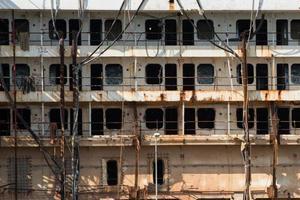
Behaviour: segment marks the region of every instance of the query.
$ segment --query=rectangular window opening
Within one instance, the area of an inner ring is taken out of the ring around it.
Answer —
[[[298,85],[300,84],[300,64],[293,64],[291,67],[291,82]]]
[[[109,160],[109,162],[108,160],[106,164],[107,180],[107,185],[117,185],[118,183],[118,165],[116,160]]]
[[[0,45],[9,45],[9,20],[7,19],[0,19]]]
[[[293,128],[300,128],[300,108],[296,108],[292,109],[292,124]]]
[[[300,39],[300,20],[292,20],[291,23],[291,37],[292,39],[296,39],[296,40]]]
[[[256,111],[257,130],[257,134],[259,135],[264,134],[268,134],[269,124],[269,119],[268,108],[257,108]]]
[[[278,133],[279,135],[286,134],[290,134],[290,109],[288,108],[278,108],[277,111],[278,118],[279,120],[278,129]]]
[[[193,24],[194,22],[195,21],[186,19],[182,21],[182,44],[185,45],[194,45],[194,28]]]
[[[197,82],[200,84],[206,85],[207,84],[213,84],[214,82],[214,66],[211,64],[199,64],[197,68]]]
[[[277,89],[280,90],[284,90],[288,89],[289,81],[289,71],[288,64],[284,63],[281,63],[277,64]]]
[[[163,126],[163,122],[164,114],[162,109],[158,108],[147,108],[145,114],[146,126],[148,129],[152,129],[156,130],[157,129],[161,129]]]
[[[237,34],[241,42],[242,38],[242,33],[249,31],[250,25],[250,20],[237,20],[236,24],[237,30]],[[253,31],[250,32],[253,33]],[[245,36],[248,37],[248,35]]]
[[[83,126],[82,114],[82,110],[81,107],[78,111],[78,118],[77,122],[78,121],[77,125],[78,135],[82,135],[83,133],[83,128],[82,130]],[[74,113],[74,109],[70,109],[70,135],[73,135],[73,131],[74,119],[75,121],[74,116],[75,118]]]
[[[122,23],[119,19],[115,21],[110,19],[105,21],[105,27],[106,39],[109,41],[120,40],[122,37]]]
[[[164,162],[162,159],[157,159],[157,183],[159,185],[163,185],[164,183],[164,173],[165,169]],[[156,165],[155,161],[153,161],[152,170],[153,168],[153,184],[155,184],[156,182],[156,169],[155,165]]]
[[[198,20],[197,23],[197,33],[198,39],[203,40],[212,40],[214,37],[214,25],[212,20]]]
[[[122,109],[116,108],[110,108],[112,109],[107,109],[105,112],[106,124],[106,128],[109,129],[121,129],[122,127]]]
[[[55,126],[59,129],[61,129],[62,126],[61,121],[60,109],[51,109],[49,115],[50,119],[50,123],[56,123],[57,126]],[[66,108],[64,111],[64,128],[67,129],[68,129],[68,111]]]
[[[145,24],[146,34],[146,39],[149,40],[160,40],[162,37],[162,28],[163,24],[161,20],[152,19],[150,20],[146,20]]]
[[[236,111],[237,127],[241,129],[243,129],[244,125],[243,120],[243,110],[242,108],[238,108]],[[254,109],[250,108],[248,111],[248,128],[250,129],[254,128]]]
[[[70,19],[69,22],[69,45],[72,45],[72,40],[75,39],[76,39],[77,35],[80,30],[81,23],[79,19]],[[81,45],[81,32],[78,36],[77,41],[77,45]]]
[[[91,90],[103,90],[103,65],[101,64],[91,64]]]
[[[159,64],[148,64],[146,67],[146,83],[149,84],[160,84],[162,83],[162,79],[163,75],[162,66]]]
[[[256,67],[256,89],[259,90],[268,90],[268,64],[257,64]]]
[[[56,19],[54,23],[54,25],[52,20],[50,20],[48,24],[49,30],[49,38],[52,40],[60,40],[58,39],[63,38],[65,39],[67,34],[66,27],[66,21],[62,19]],[[55,24],[55,29],[54,27]],[[56,32],[55,30],[56,27]]]
[[[279,45],[288,45],[288,20],[277,20],[276,23],[276,44]]]
[[[174,135],[178,134],[178,115],[177,108],[166,108],[165,113],[165,134],[168,135]]]
[[[195,65],[193,64],[183,64],[183,90],[194,90],[195,88]]]
[[[99,108],[95,108],[91,110],[91,119],[93,120],[91,120],[92,135],[102,135],[104,134],[103,130],[104,130],[103,111],[103,109]]]
[[[168,90],[177,90],[177,65],[175,64],[166,64],[165,67],[165,89]]]
[[[51,64],[49,68],[49,72],[50,84],[55,85],[59,85],[60,83],[60,64]],[[68,83],[67,82],[67,68],[65,64],[64,66],[64,84]]]
[[[2,71],[4,79],[4,83],[8,91],[9,89],[10,91],[10,68],[9,64],[0,64],[0,67],[2,67]],[[4,88],[1,81],[0,83],[0,91],[4,91]]]
[[[91,19],[90,22],[90,45],[99,45],[102,41],[102,20],[98,19]]]
[[[255,36],[256,36],[256,45],[267,45],[268,43],[268,37],[267,20],[265,20],[261,21],[261,19],[257,19],[259,20],[256,20],[256,28],[257,32]],[[262,23],[261,27],[259,27],[260,23]]]
[[[184,130],[186,135],[195,135],[196,131],[195,122],[195,109],[193,108],[185,108],[184,113],[185,111],[184,118]]]
[[[198,127],[204,129],[213,129],[215,126],[215,110],[212,108],[201,108],[197,110],[198,118]]]
[[[0,136],[9,136],[10,134],[10,109],[0,109],[0,114],[1,112],[0,119]]]
[[[119,64],[107,64],[105,67],[105,79],[106,84],[111,85],[118,85],[122,84],[123,80],[123,67]]]
[[[252,84],[254,81],[254,69],[252,64],[247,64],[248,78],[248,84]],[[237,65],[237,82],[240,84],[242,84],[242,79],[241,68],[241,64]]]
[[[24,120],[27,126],[30,127],[31,125],[31,110],[29,109],[17,109],[17,111],[21,116]],[[16,128],[20,130],[25,130],[26,128],[25,123],[24,125],[18,117],[16,117]],[[13,111],[13,120],[15,115],[15,114]],[[14,120],[13,121],[14,123]]]
[[[165,20],[165,45],[177,45],[177,23],[175,19],[169,19]]]

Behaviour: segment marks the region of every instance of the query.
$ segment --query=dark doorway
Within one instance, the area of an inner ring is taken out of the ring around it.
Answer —
[[[1,112],[0,119],[0,136],[9,136],[10,134],[10,109],[0,109],[0,114]]]
[[[91,64],[91,90],[103,90],[103,68],[102,64]]]
[[[102,41],[102,20],[98,19],[91,19],[90,22],[90,45],[99,45]]]
[[[257,29],[256,38],[256,45],[267,45],[268,43],[268,35],[267,20],[263,20],[263,22],[259,19],[260,20],[256,20],[256,31]],[[261,22],[262,24],[260,28],[259,26]]]
[[[185,45],[194,45],[194,28],[193,24],[194,22],[195,21],[186,19],[182,21],[182,44]]]
[[[80,30],[81,23],[79,19],[70,19],[69,22],[69,45],[72,45],[72,41],[73,39],[76,40],[77,35]],[[77,44],[77,45],[81,45],[81,32],[78,37]]]
[[[188,135],[194,135],[196,130],[195,129],[195,108],[185,108],[184,113],[185,111],[184,116],[184,126],[185,134]]]
[[[69,85],[70,91],[73,91],[73,81],[74,77],[73,70],[73,66],[71,63],[69,66]],[[78,83],[79,83],[78,88],[80,92],[82,89],[82,72],[80,69],[78,72],[78,80],[79,78]]]
[[[110,185],[117,185],[118,183],[118,165],[116,160],[109,160],[109,162],[108,160],[106,164],[107,178],[107,184]]]
[[[256,111],[257,130],[257,134],[259,135],[264,134],[268,134],[268,129],[269,125],[268,120],[269,122],[268,113],[268,108],[257,108]]]
[[[281,63],[277,64],[277,89],[280,90],[284,90],[288,89],[289,81],[289,71],[288,64],[286,63]]]
[[[166,108],[165,113],[165,134],[168,135],[174,135],[178,134],[178,115],[177,108]]]
[[[159,108],[148,108],[145,113],[146,127],[149,129],[159,129],[163,127],[163,110]]]
[[[77,127],[78,131],[78,135],[82,135],[83,132],[82,131],[83,126],[82,115],[82,109],[79,109],[78,112],[78,120],[76,121],[78,121],[77,125],[78,123]],[[74,110],[72,109],[70,109],[70,134],[73,135],[73,129],[74,119],[75,121],[74,116]]]
[[[2,67],[2,71],[4,79],[5,87],[6,85],[7,90],[10,90],[10,71],[9,64],[0,64],[0,67]],[[2,84],[0,81],[0,91],[4,91],[4,89]]]
[[[0,19],[0,45],[9,45],[9,23],[8,19]]]
[[[177,90],[177,65],[175,64],[166,64],[165,67],[165,89],[168,90]]]
[[[122,125],[122,109],[116,108],[110,108],[105,111],[106,127],[108,129],[121,129]]]
[[[268,64],[257,64],[256,67],[256,89],[259,90],[268,90]]]
[[[276,23],[276,44],[279,45],[288,45],[288,20],[277,20]]]
[[[278,133],[279,135],[286,134],[290,134],[290,125],[289,127],[290,118],[289,113],[290,115],[289,108],[278,108],[277,110],[278,120],[279,118]]]
[[[104,134],[103,130],[104,130],[103,111],[103,109],[99,108],[96,108],[91,110],[91,129],[92,135],[102,135]]]
[[[161,159],[157,159],[157,184],[160,185],[164,184],[164,169],[165,171],[164,161]],[[156,181],[156,178],[155,173],[156,175],[155,161],[153,161],[153,166],[152,164],[153,172],[153,182],[155,185]]]
[[[169,19],[165,20],[165,45],[177,45],[177,23],[175,19]]]
[[[195,65],[193,64],[183,64],[183,90],[194,90],[195,88]]]

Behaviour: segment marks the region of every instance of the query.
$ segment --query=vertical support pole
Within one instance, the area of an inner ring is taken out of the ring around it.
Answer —
[[[13,118],[14,140],[14,167],[15,175],[14,173],[15,183],[15,200],[19,199],[18,198],[18,162],[17,164],[18,150],[17,131],[17,107],[16,88],[16,34],[15,19],[14,10],[12,10],[12,34],[13,54],[13,70],[12,68],[13,74],[13,90],[14,102],[13,109],[14,113]]]
[[[43,26],[43,12],[40,12],[40,46],[41,44],[40,51],[40,67],[41,83],[41,87],[42,95],[44,92],[44,62],[43,55],[44,51],[43,34],[44,34],[42,26]],[[45,133],[45,112],[43,98],[42,101],[42,119],[42,134],[44,137]]]
[[[64,70],[65,72],[64,61],[64,39],[62,35],[61,38],[59,42],[60,50],[60,95],[60,107],[61,127],[61,154],[60,154],[62,162],[61,171],[61,192],[61,199],[64,200],[65,198],[65,179],[66,175],[65,166],[65,134],[64,125],[65,121],[64,116],[65,118],[65,108],[64,89],[64,81],[65,77]]]
[[[248,37],[247,36],[246,32],[244,32],[242,36],[242,74],[243,94],[244,98],[243,105],[243,113],[244,143],[243,152],[245,168],[245,187],[243,200],[250,200],[250,195],[251,175],[251,152],[249,131],[248,122],[248,109],[249,111],[248,102],[248,75],[247,58],[246,41]]]
[[[88,111],[89,117],[89,136],[92,136],[92,113],[91,108],[92,110],[91,102],[89,102],[88,106],[89,106],[88,110],[89,109]]]
[[[135,162],[135,186],[134,184],[135,192],[135,199],[139,200],[140,199],[139,192],[139,169],[140,151],[140,142],[139,138],[142,137],[139,135],[138,126],[139,128],[138,117],[137,106],[135,102],[134,105],[134,109],[135,125],[135,129],[134,127],[135,133],[135,145],[136,155]]]
[[[158,167],[156,166],[158,165],[157,161],[158,157],[157,159],[157,152],[158,154],[157,149],[157,141],[158,137],[155,136],[155,199],[157,200],[158,198],[158,186],[157,177],[158,179],[157,170]]]

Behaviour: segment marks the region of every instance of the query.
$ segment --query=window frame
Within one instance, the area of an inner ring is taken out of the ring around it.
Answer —
[[[215,76],[215,68],[213,64],[207,63],[202,63],[198,65],[197,68],[197,83],[201,85],[213,85],[215,81],[214,82]],[[210,77],[204,76],[202,77],[206,77],[208,78],[201,78],[202,76],[200,77],[199,74],[199,69],[201,72],[201,68],[203,69],[204,66],[209,66],[211,71],[213,72],[212,76],[208,76]],[[204,79],[205,80],[210,80],[208,81],[210,82],[206,83],[200,81]]]

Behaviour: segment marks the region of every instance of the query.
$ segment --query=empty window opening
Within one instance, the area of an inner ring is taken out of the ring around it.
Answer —
[[[56,19],[54,23],[55,27],[55,28],[54,28],[52,20],[49,21],[49,38],[53,40],[57,40],[61,38],[66,38],[67,31],[66,30],[66,21],[62,19]],[[56,28],[56,30],[54,29]]]
[[[168,135],[173,135],[178,134],[178,115],[177,108],[166,108],[165,111],[165,134]]]
[[[18,157],[17,160],[17,187],[19,188],[18,191],[20,193],[26,193],[32,188],[32,184],[31,179],[32,181],[32,166],[30,157]],[[8,183],[15,183],[15,159],[14,157],[10,157],[8,160],[8,166],[7,164],[8,170],[7,168]],[[10,188],[9,186],[10,191],[12,191],[13,192],[15,187],[14,184],[11,184]]]
[[[9,23],[8,19],[0,19],[0,45],[9,45]]]
[[[177,90],[177,65],[175,64],[166,64],[165,67],[165,89],[168,90]]]
[[[259,90],[268,90],[268,64],[257,64],[256,67],[256,89]]]
[[[195,109],[193,108],[185,108],[184,111],[185,112],[184,115],[184,130],[186,135],[194,135],[196,130],[195,123]]]
[[[292,126],[295,128],[300,128],[300,108],[296,108],[292,109]]]
[[[146,39],[151,40],[160,40],[162,37],[162,28],[163,24],[161,20],[154,20],[150,19],[152,20],[146,20],[145,25]]]
[[[162,70],[162,66],[159,64],[148,64],[146,67],[146,83],[149,84],[161,84],[162,82],[162,75],[163,77],[162,73],[163,72]]]
[[[117,185],[118,183],[118,165],[116,160],[109,160],[109,162],[108,160],[106,164],[107,180],[107,185]]]
[[[243,120],[243,110],[242,108],[238,108],[236,111],[237,125],[237,127],[243,129],[244,125]],[[248,111],[248,128],[250,129],[254,127],[254,109],[250,108]]]
[[[187,19],[182,21],[182,44],[185,45],[194,45],[194,28],[193,24],[194,22],[193,20],[189,20]]]
[[[213,84],[214,82],[214,66],[210,64],[200,64],[199,66],[198,64],[197,71],[197,82],[200,84]]]
[[[197,23],[197,33],[198,39],[203,40],[210,40],[214,38],[214,25],[212,20],[198,20]]]
[[[215,110],[212,108],[201,108],[200,110],[199,108],[197,112],[198,116],[198,126],[199,128],[212,129],[215,127]]]
[[[60,129],[61,129],[62,125],[61,122],[61,118],[60,109],[51,109],[49,115],[50,119],[50,123],[55,123],[57,124],[57,128]],[[68,129],[68,112],[66,108],[64,111],[64,128],[67,129]]]
[[[29,21],[26,19],[15,19],[15,24],[16,36],[16,40],[21,43],[24,44],[28,44],[29,40]],[[27,46],[29,45],[25,45]]]
[[[9,64],[0,64],[0,67],[2,67],[2,72],[4,79],[4,83],[7,89],[9,90],[10,89],[9,85],[10,87],[10,71]],[[4,91],[4,88],[1,81],[0,83],[0,91]]]
[[[164,183],[164,173],[165,169],[164,162],[162,159],[157,159],[157,184],[159,185],[163,185]],[[155,166],[156,164],[154,159],[152,167],[153,169],[153,182],[155,185],[156,181],[156,168]]]
[[[236,25],[237,29],[237,33],[240,40],[242,40],[242,33],[247,32],[249,31],[250,25],[250,20],[237,20]],[[253,28],[251,32],[252,34],[253,32]],[[246,35],[247,37],[249,36],[247,35]]]
[[[175,19],[169,19],[165,20],[165,45],[177,45],[177,23]]]
[[[31,110],[29,109],[17,109],[17,111],[21,116],[24,120],[27,126],[30,127],[31,125]],[[17,117],[16,118],[16,128],[20,130],[25,130],[26,128],[25,124],[23,124],[21,120]],[[13,111],[13,120],[15,115],[15,114]],[[13,121],[14,123],[14,120]]]
[[[112,109],[108,109],[105,111],[106,123],[106,128],[109,129],[121,129],[122,125],[122,109],[116,108],[110,108]]]
[[[300,20],[292,20],[291,23],[291,38],[294,39],[300,39]]]
[[[98,19],[91,19],[90,22],[90,45],[99,45],[101,43],[102,39],[102,20]]]
[[[102,64],[91,64],[91,90],[103,90],[103,68]]]
[[[49,68],[49,72],[50,84],[55,85],[59,85],[60,83],[60,66],[62,65],[58,64],[51,64]],[[65,64],[64,66],[64,84],[68,83],[67,82],[67,68]]]
[[[106,20],[105,23],[105,28],[106,38],[109,42],[110,41],[118,40],[122,38],[122,24],[121,20],[115,20],[117,21],[111,20]]]
[[[261,19],[257,19],[259,20],[256,20],[256,28],[257,32],[255,36],[256,36],[256,45],[267,45],[268,43],[268,33],[267,24],[267,20],[265,20],[261,21]],[[259,27],[261,23],[262,23],[261,27]]]
[[[290,112],[289,108],[278,108],[277,110],[278,120],[279,118],[278,130],[278,134],[290,134],[290,122],[289,124],[290,118]]]
[[[79,109],[78,112],[78,116],[77,123],[78,121],[77,125],[78,135],[82,135],[83,131],[82,127],[83,129],[82,113],[82,109]],[[72,109],[70,109],[70,134],[73,135],[73,131],[74,119],[75,121],[74,116],[74,110]]]
[[[195,65],[193,64],[183,64],[183,90],[194,90],[195,88]]]
[[[103,113],[103,109],[99,108],[96,108],[91,110],[91,117],[92,121],[91,128],[92,135],[101,135],[105,134],[103,132],[104,128]]]
[[[293,64],[291,67],[291,82],[295,84],[300,84],[300,64]]]
[[[106,84],[111,85],[118,85],[122,84],[123,80],[123,67],[119,64],[109,64],[105,66],[105,76]]]
[[[288,20],[277,20],[276,23],[276,44],[279,45],[288,45]]]
[[[281,63],[277,64],[277,89],[280,90],[286,90],[288,88],[289,82],[289,71],[288,64],[284,63]]]
[[[0,119],[0,136],[9,136],[10,134],[10,109],[0,109],[0,114],[1,112]]]
[[[74,77],[73,70],[74,68],[72,64],[70,64],[69,67],[69,87],[72,92],[73,88],[73,81]],[[82,71],[80,70],[78,70],[78,88],[80,92],[82,89]]]
[[[75,39],[76,41],[76,36],[77,38],[77,45],[81,45],[81,33],[77,36],[78,33],[80,29],[81,23],[79,19],[70,19],[69,22],[69,45],[72,45],[72,40]]]
[[[163,127],[163,122],[164,114],[162,109],[158,108],[150,108],[148,109],[147,109],[145,114],[146,126],[149,129],[159,129]]]
[[[24,87],[25,82],[30,75],[30,69],[28,65],[26,64],[16,64],[16,84],[19,89],[20,89]]]
[[[269,123],[268,122],[269,119],[268,114],[268,108],[257,108],[256,110],[256,114],[257,130],[257,134],[268,134]]]
[[[247,64],[248,74],[247,72],[248,76],[248,84],[252,84],[254,81],[254,72],[253,65],[251,64]],[[242,77],[241,68],[241,64],[237,65],[237,82],[240,84],[242,84]]]

